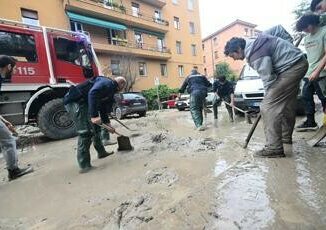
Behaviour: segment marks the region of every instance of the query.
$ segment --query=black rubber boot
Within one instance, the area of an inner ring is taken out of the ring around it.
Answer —
[[[33,168],[31,167],[27,167],[22,169],[18,168],[11,170],[8,169],[8,177],[9,181],[16,179],[22,176],[30,173],[33,172]]]

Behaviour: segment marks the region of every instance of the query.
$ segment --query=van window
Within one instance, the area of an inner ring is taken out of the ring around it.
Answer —
[[[90,60],[88,56],[85,48],[83,44],[83,43],[78,42],[69,40],[64,38],[54,38],[54,44],[56,55],[56,57],[60,60],[69,62],[74,64],[77,65],[85,67],[91,67]]]
[[[0,54],[11,56],[22,62],[37,62],[38,60],[36,49],[34,36],[32,35],[22,34],[4,31],[0,31]]]

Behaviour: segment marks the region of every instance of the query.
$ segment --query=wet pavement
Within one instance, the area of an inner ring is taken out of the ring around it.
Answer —
[[[117,153],[111,158],[104,160],[97,160],[92,154],[95,170],[85,175],[78,174],[74,153],[75,139],[35,144],[24,150],[20,157],[22,163],[32,163],[35,167],[35,173],[13,182],[6,182],[4,169],[0,173],[0,195],[8,199],[0,199],[0,229],[138,229],[326,229],[326,173],[324,169],[326,164],[326,146],[323,142],[320,147],[309,147],[305,140],[314,133],[294,133],[294,145],[285,145],[286,158],[274,159],[253,158],[253,152],[265,145],[261,122],[246,150],[242,148],[245,139],[251,126],[242,118],[237,117],[234,123],[229,122],[224,108],[220,108],[218,123],[214,121],[211,113],[205,121],[207,128],[204,132],[195,131],[189,111],[181,112],[174,110],[150,113],[146,118],[122,120],[129,126],[139,131],[132,132],[119,128],[123,134],[129,135],[135,148],[133,152]],[[5,167],[2,161],[1,168]],[[320,115],[317,120],[321,121]]]

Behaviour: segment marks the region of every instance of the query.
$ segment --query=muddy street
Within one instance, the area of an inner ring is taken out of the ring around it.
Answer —
[[[326,223],[326,150],[323,143],[321,147],[311,148],[304,141],[314,133],[295,133],[293,146],[285,145],[286,158],[276,159],[253,158],[252,153],[264,145],[264,135],[260,123],[247,149],[241,148],[251,126],[244,119],[238,117],[234,123],[229,123],[227,115],[223,107],[217,124],[213,120],[211,113],[205,121],[207,129],[202,132],[194,130],[189,111],[167,110],[149,113],[147,117],[122,120],[131,128],[138,131],[129,131],[112,121],[114,125],[121,133],[130,137],[135,150],[128,152],[116,152],[117,146],[107,146],[107,150],[115,150],[115,154],[104,159],[97,159],[94,149],[92,149],[92,163],[96,168],[86,174],[79,174],[75,156],[76,138],[58,141],[51,141],[36,137],[21,148],[20,164],[33,164],[35,172],[12,182],[7,181],[4,161],[1,158],[0,185],[0,229],[192,229],[326,229]],[[319,116],[316,121],[322,121]]]

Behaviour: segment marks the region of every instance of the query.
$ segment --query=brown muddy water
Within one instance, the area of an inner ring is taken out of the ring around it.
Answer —
[[[294,133],[294,144],[285,146],[287,158],[269,159],[253,158],[253,152],[264,146],[264,137],[260,123],[247,149],[241,148],[251,126],[242,118],[237,118],[235,123],[229,123],[224,109],[220,108],[219,121],[215,123],[211,113],[205,121],[207,129],[202,132],[194,130],[189,111],[168,110],[150,113],[146,118],[122,120],[131,128],[139,131],[131,132],[115,124],[116,128],[123,134],[130,136],[135,150],[128,152],[118,152],[111,157],[100,160],[96,159],[96,153],[92,151],[92,163],[96,168],[87,174],[79,175],[75,158],[76,138],[54,142],[42,141],[33,141],[31,146],[25,147],[20,155],[20,164],[31,163],[35,169],[34,173],[15,181],[7,182],[6,177],[5,164],[1,160],[0,183],[0,229],[228,229],[326,229],[326,173],[324,169],[326,164],[326,144],[322,143],[319,147],[311,148],[304,141],[314,133]],[[110,146],[106,149],[118,148]]]

